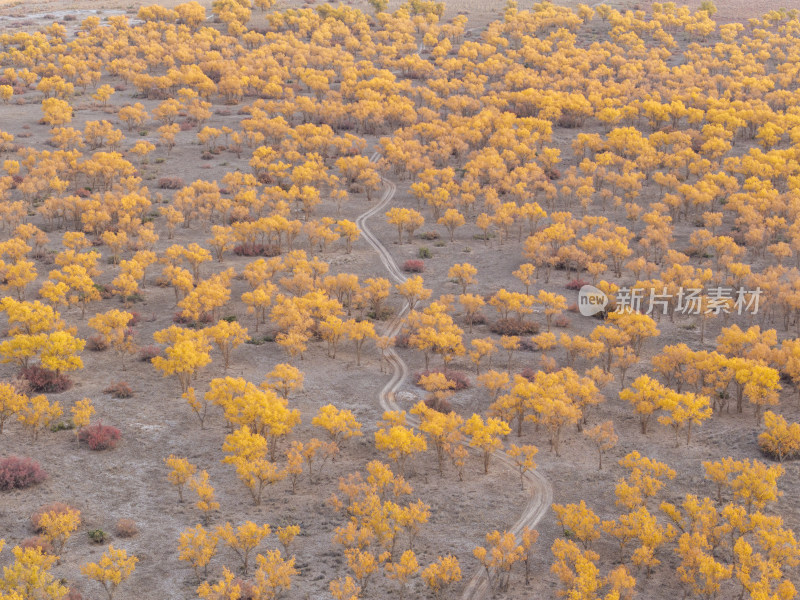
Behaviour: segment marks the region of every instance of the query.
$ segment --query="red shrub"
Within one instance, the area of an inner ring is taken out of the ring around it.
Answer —
[[[483,313],[479,312],[473,316],[472,320],[472,324],[475,325],[481,325],[486,323],[487,321],[486,317]]]
[[[128,312],[132,315],[127,325],[128,327],[132,327],[138,324],[141,320],[141,316],[139,312],[135,311],[130,311]]]
[[[111,426],[106,426],[100,423],[82,429],[79,435],[79,440],[87,443],[90,449],[96,451],[115,448],[120,438],[120,430]]]
[[[102,299],[111,299],[114,295],[114,291],[111,286],[107,285],[100,285],[96,284],[96,287],[98,290]]]
[[[125,382],[120,381],[110,385],[102,391],[105,393],[111,394],[115,398],[120,399],[129,398],[133,396],[133,392],[129,385]]]
[[[23,489],[40,483],[46,479],[47,475],[42,469],[39,463],[29,458],[25,458],[12,456],[0,461],[0,491],[7,491],[17,489]]]
[[[163,177],[158,180],[158,187],[161,189],[179,189],[185,186],[184,180],[180,178],[176,177]]]
[[[584,286],[590,283],[581,279],[575,279],[566,284],[566,289],[573,290],[580,290]]]
[[[21,549],[38,548],[42,554],[50,554],[53,550],[52,544],[46,539],[41,536],[35,536],[21,541],[20,545]]]
[[[570,323],[569,319],[565,315],[560,315],[556,317],[553,322],[553,325],[557,327],[564,328],[568,327]]]
[[[545,173],[549,180],[556,180],[561,178],[561,173],[558,169],[554,168],[547,168],[549,169],[545,169]]]
[[[68,594],[64,598],[64,600],[83,600],[82,593],[78,589],[74,588],[70,588]]]
[[[411,259],[406,261],[405,262],[402,268],[404,272],[415,273],[420,273],[424,272],[424,261],[415,259]]]
[[[257,256],[272,257],[280,255],[280,247],[273,244],[239,244],[234,247],[233,251],[235,255],[240,256],[249,256],[247,257]]]
[[[175,313],[173,317],[173,323],[181,325],[185,325],[190,324],[194,321],[190,317],[183,315],[182,311]]]
[[[138,528],[133,520],[128,518],[120,518],[115,527],[115,533],[118,537],[125,538],[130,538],[135,536],[138,532]]]
[[[425,404],[427,407],[442,413],[447,414],[453,412],[452,404],[446,399],[439,399],[433,396],[430,396],[425,400]]]
[[[161,355],[163,351],[161,347],[154,345],[148,345],[140,348],[138,355],[139,360],[143,362],[149,362],[155,357]]]
[[[447,379],[454,382],[456,387],[452,388],[457,391],[469,388],[470,386],[470,381],[466,375],[462,372],[449,369],[432,369],[432,370],[420,372],[416,374],[414,380],[416,385],[419,385],[420,378],[434,373],[443,373]]]
[[[92,351],[102,351],[107,350],[108,344],[104,336],[98,334],[94,334],[87,338],[86,349]]]
[[[513,318],[499,319],[490,325],[490,330],[499,335],[513,335],[517,336],[528,335],[534,335],[538,333],[540,328],[539,323]]]
[[[38,393],[58,393],[72,388],[72,381],[67,374],[59,374],[54,371],[46,369],[38,365],[34,365],[20,371],[20,377],[24,378],[29,384],[31,391]]]

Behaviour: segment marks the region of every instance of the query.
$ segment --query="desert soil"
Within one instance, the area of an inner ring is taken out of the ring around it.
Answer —
[[[176,559],[178,534],[199,520],[190,503],[178,504],[176,492],[167,481],[163,459],[170,454],[184,456],[209,473],[223,511],[212,522],[253,520],[274,525],[299,524],[303,532],[293,547],[301,573],[288,597],[329,599],[328,582],[346,571],[341,550],[331,544],[333,529],[345,521],[327,502],[339,479],[377,457],[371,438],[382,411],[377,397],[389,377],[380,370],[377,351],[367,352],[359,367],[350,348],[343,348],[335,361],[328,359],[322,346],[314,345],[299,365],[306,377],[304,390],[290,400],[305,417],[295,436],[302,440],[321,433],[309,424],[318,407],[331,402],[352,409],[365,427],[365,436],[346,443],[340,456],[312,486],[304,474],[296,494],[291,496],[288,482],[279,483],[260,507],[255,507],[230,466],[221,463],[221,443],[228,431],[219,413],[213,413],[203,431],[181,398],[177,382],[160,376],[149,364],[134,361],[122,372],[109,353],[83,352],[85,368],[74,376],[75,388],[53,397],[66,407],[82,397],[93,398],[101,421],[121,428],[124,440],[116,451],[94,453],[77,446],[73,431],[49,432],[34,444],[13,424],[0,438],[0,455],[23,454],[41,461],[51,478],[37,488],[0,495],[0,535],[12,545],[32,536],[29,515],[41,505],[61,500],[82,510],[82,530],[68,543],[65,561],[53,572],[76,585],[87,598],[101,598],[101,590],[78,574],[78,565],[98,558],[104,547],[91,545],[83,532],[99,528],[111,533],[118,518],[133,518],[141,532],[133,538],[113,541],[139,557],[136,573],[116,596],[123,599],[193,598],[196,583],[190,567]],[[432,454],[413,461],[408,476],[416,496],[430,504],[432,517],[415,544],[423,563],[449,552],[460,557],[464,579],[451,593],[456,598],[479,565],[471,553],[487,531],[511,527],[528,499],[515,474],[498,463],[486,477],[476,454],[470,457],[462,483],[450,467],[443,479],[438,476]],[[436,295],[459,293],[446,274],[453,263],[470,262],[479,269],[479,283],[474,292],[489,294],[501,287],[515,290],[519,283],[510,274],[521,264],[521,245],[514,237],[501,246],[476,239],[477,229],[465,227],[451,244],[417,239],[412,244],[396,244],[395,229],[376,217],[369,224],[400,265],[425,245],[434,255],[426,263],[425,279]],[[755,439],[759,430],[750,419],[721,413],[697,431],[693,445],[675,448],[670,431],[655,426],[647,441],[648,456],[669,463],[680,475],[669,485],[665,500],[678,502],[687,491],[709,490],[699,462],[729,456],[761,458]],[[621,472],[613,467],[598,472],[593,448],[577,433],[567,434],[561,458],[549,452],[544,436],[526,425],[525,438],[539,444],[538,471],[551,483],[555,503],[586,502],[604,519],[615,518],[614,485]],[[201,161],[194,131],[182,132],[171,156],[158,149],[143,170],[144,182],[154,188],[159,177],[217,180],[237,166],[246,169],[246,161],[228,153],[213,161]],[[136,13],[126,0],[88,0],[65,2],[5,2],[0,9],[0,29],[34,28],[65,15]],[[257,382],[286,355],[273,343],[244,345],[235,350],[227,374],[216,359],[194,384],[200,389],[216,376],[231,375]],[[551,514],[540,522],[531,586],[523,586],[516,572],[510,592],[494,598],[550,598],[557,584],[550,570],[550,545],[561,532]],[[40,123],[39,95],[29,94],[25,103],[2,106],[3,128],[17,135],[19,143],[41,148],[48,137],[48,127]],[[171,324],[175,309],[173,291],[155,286],[151,275],[144,302],[133,307],[143,316],[136,333],[142,341]],[[613,419],[620,437],[619,446],[606,458],[608,464],[643,445],[637,421],[617,396],[618,384],[613,384],[601,409],[603,419]],[[336,249],[323,256],[332,270],[358,273],[361,278],[387,275],[374,250],[362,238],[349,256]],[[800,467],[790,463],[780,485],[786,492],[779,509],[793,529],[800,525]],[[719,21],[746,19],[774,7],[800,7],[797,2],[743,2],[718,1]],[[463,11],[478,30],[502,11],[501,1],[460,0],[449,4],[448,15]],[[116,93],[105,115],[85,96],[75,98],[77,128],[90,119],[111,118],[121,105],[135,101],[131,90]],[[700,349],[699,332],[688,318],[662,323],[658,346],[683,342]],[[452,405],[463,415],[486,411],[489,402],[480,386],[475,386],[454,396]],[[645,581],[639,597],[657,600],[675,597],[676,582],[656,576]],[[162,231],[158,251],[171,244],[206,240],[208,231],[179,229],[173,241]],[[132,399],[116,400],[102,392],[110,383],[126,380],[136,392]],[[408,380],[396,396],[399,407],[408,410],[423,394]],[[574,302],[577,294],[564,288],[572,276],[556,271],[548,285]],[[217,112],[207,125],[233,127],[243,118],[234,111]],[[568,333],[588,335],[596,322],[571,314]],[[539,355],[520,351],[513,360],[514,371],[538,367]],[[353,220],[371,205],[358,195],[347,204],[341,216]],[[204,265],[204,275],[231,266],[240,271],[249,259],[229,256],[223,264]],[[415,207],[408,182],[400,181],[393,205]],[[645,371],[656,348],[653,343],[627,375],[628,382]],[[554,143],[567,157],[575,131],[557,129]],[[401,348],[398,353],[413,373],[424,368],[419,354]],[[84,338],[91,333],[75,308],[63,313]],[[213,571],[235,564],[235,557],[224,549],[212,563]],[[395,589],[378,578],[369,597],[387,598]],[[726,323],[719,319],[709,323],[704,347],[711,348],[715,336]],[[789,420],[798,421],[800,412],[786,394],[781,411]],[[251,327],[252,320],[238,303],[226,312]],[[90,308],[98,312],[120,307],[118,300],[103,300]],[[158,141],[154,126],[141,139],[129,134],[128,146],[138,139]],[[240,279],[233,283],[232,297],[236,298],[248,287]],[[685,242],[691,227],[676,228],[677,240]],[[455,360],[454,369],[471,372],[469,361]],[[647,2],[609,3],[616,6],[647,8]],[[425,597],[418,579],[408,597]],[[335,208],[322,206],[318,216],[335,216]],[[0,378],[12,377],[14,368],[0,366]],[[490,335],[484,324],[475,327],[476,337]],[[49,266],[39,263],[40,280],[31,287],[39,286]],[[137,98],[150,112],[158,102]],[[601,553],[614,553],[608,544],[596,548]],[[110,282],[110,268],[100,283]],[[372,148],[378,138],[366,136]],[[111,76],[103,82],[122,84]],[[367,2],[351,3],[366,10]]]

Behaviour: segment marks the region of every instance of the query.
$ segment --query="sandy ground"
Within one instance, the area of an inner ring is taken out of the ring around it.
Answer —
[[[333,362],[317,344],[299,365],[306,375],[305,390],[291,400],[305,418],[295,437],[303,439],[322,434],[309,425],[316,408],[329,402],[349,406],[365,425],[365,436],[347,443],[338,462],[327,468],[315,485],[304,476],[294,497],[287,481],[277,485],[261,507],[255,507],[230,466],[221,464],[219,448],[228,429],[215,411],[203,431],[181,399],[176,381],[161,378],[150,365],[136,362],[121,372],[109,353],[84,353],[85,370],[75,375],[76,387],[54,397],[66,407],[82,397],[93,398],[101,421],[121,428],[124,442],[114,452],[94,453],[77,448],[71,430],[46,435],[34,445],[15,424],[0,439],[0,454],[21,453],[40,460],[52,477],[44,484],[26,491],[0,495],[0,536],[15,544],[33,534],[27,517],[39,506],[59,499],[81,509],[84,519],[81,529],[67,545],[66,559],[54,573],[76,583],[88,599],[102,597],[98,587],[77,575],[78,564],[98,558],[103,547],[91,545],[84,532],[99,528],[111,533],[119,517],[133,518],[141,532],[133,539],[112,541],[140,557],[136,573],[116,598],[135,599],[192,598],[196,583],[190,568],[176,559],[178,533],[198,522],[198,514],[189,503],[179,505],[161,460],[172,453],[185,456],[209,473],[223,509],[212,522],[254,520],[275,526],[297,523],[303,532],[294,547],[301,573],[289,598],[328,598],[327,583],[345,570],[341,550],[329,543],[335,527],[345,522],[326,502],[341,475],[361,469],[373,457],[372,434],[381,413],[376,397],[389,375],[381,374],[376,353],[368,353],[358,368],[351,348],[343,347]],[[466,580],[479,567],[470,552],[488,530],[506,528],[515,521],[526,496],[514,474],[500,467],[483,477],[477,455],[470,458],[463,484],[450,467],[442,480],[437,474],[432,454],[412,463],[409,475],[416,496],[431,504],[432,518],[416,543],[422,563],[450,551],[459,557]],[[703,482],[700,461],[729,456],[760,458],[756,443],[757,428],[749,416],[720,414],[697,431],[693,445],[674,447],[671,431],[656,425],[645,442],[638,432],[638,423],[613,386],[607,392],[608,401],[595,412],[615,422],[621,442],[606,460],[607,464],[646,444],[649,457],[668,462],[681,473],[668,487],[665,499],[677,502],[688,490],[711,494],[710,484]],[[446,276],[452,263],[468,261],[479,269],[479,294],[520,287],[510,273],[521,263],[521,244],[513,238],[500,248],[494,239],[486,248],[473,227],[460,229],[453,244],[416,239],[412,244],[396,245],[394,228],[377,218],[370,225],[400,264],[426,245],[434,256],[426,262],[425,279],[436,295],[459,292]],[[538,469],[552,484],[556,503],[586,501],[604,520],[619,515],[613,506],[614,485],[621,469],[598,470],[592,448],[574,430],[565,436],[562,458],[547,451],[546,437],[527,424],[523,438],[539,445]],[[196,160],[200,152],[193,130],[179,134],[178,147],[169,158],[159,149],[141,173],[152,189],[161,176],[213,180],[245,162],[228,153],[211,162]],[[62,18],[63,11],[130,11],[128,1],[8,2],[2,9],[7,30],[23,22]],[[530,588],[525,588],[517,571],[510,591],[495,598],[552,598],[557,582],[549,572],[551,543],[561,533],[553,517],[542,521]],[[171,325],[174,308],[173,291],[156,287],[151,275],[144,302],[134,307],[143,317],[136,334],[145,344],[155,331]],[[245,345],[234,351],[229,374],[258,382],[274,364],[286,361],[281,349],[270,343],[260,346]],[[31,134],[19,141],[39,148],[48,136],[47,126],[39,125],[38,96],[26,103],[1,108],[9,132]],[[355,272],[362,278],[386,275],[372,250],[362,239],[348,256],[339,247],[324,256],[333,271]],[[629,370],[628,381],[647,371],[647,360],[661,345],[682,342],[700,348],[699,332],[688,319],[662,324],[662,337],[646,346],[642,363]],[[800,486],[799,465],[789,464],[780,486],[787,491],[779,509],[795,529],[800,521],[800,497],[791,492]],[[720,20],[747,18],[770,8],[767,2],[718,2]],[[640,598],[673,599],[677,588],[669,577],[640,578]],[[454,396],[453,404],[462,415],[485,411],[489,403],[481,389],[475,386]],[[478,27],[501,9],[500,3],[461,0],[448,10],[467,11]],[[159,247],[207,239],[208,231],[179,229],[173,241],[163,231]],[[136,391],[132,399],[117,401],[101,391],[111,383],[126,380]],[[576,294],[563,288],[572,277],[556,271],[547,287],[575,302]],[[588,335],[596,322],[571,314],[568,333]],[[518,352],[511,369],[536,368],[541,358],[535,353]],[[397,395],[401,408],[409,408],[420,396],[420,390],[409,383]],[[75,127],[100,116],[79,96]],[[346,206],[343,217],[353,219],[370,205],[358,195]],[[218,359],[197,380],[198,389],[224,373]],[[228,256],[224,264],[205,265],[204,275],[231,265],[240,271],[247,260]],[[235,566],[234,554],[224,548],[211,564],[217,576],[223,564]],[[559,129],[555,143],[565,157],[575,131]],[[398,351],[413,373],[424,367],[420,356],[412,351]],[[415,207],[406,182],[399,182],[396,205]],[[63,314],[68,321],[77,323],[82,337],[91,333],[75,308]],[[387,598],[394,590],[379,578],[368,597]],[[236,125],[242,117],[216,114],[210,126]],[[707,349],[724,322],[713,321],[706,332]],[[797,405],[784,401],[783,412],[792,421],[800,417]],[[240,302],[226,312],[251,325]],[[130,90],[114,95],[113,105],[135,101]],[[92,305],[93,312],[120,307],[115,299]],[[126,147],[141,139],[157,140],[154,128],[139,139],[130,135]],[[684,225],[675,232],[680,246],[691,229]],[[418,579],[408,597],[426,597]],[[615,548],[606,542],[595,550],[612,557]],[[233,298],[246,290],[244,281],[234,281]],[[456,360],[454,369],[472,371],[467,360]],[[490,335],[487,326],[476,326],[474,337]],[[12,376],[13,368],[1,366],[0,377]],[[99,282],[110,282],[113,270],[109,267]],[[318,216],[335,214],[330,206],[322,208]],[[157,103],[137,98],[150,111]],[[263,547],[275,547],[274,536]],[[452,591],[455,598],[463,583]]]
[[[131,0],[0,0],[0,15],[14,15],[25,18],[38,13],[55,13],[61,11],[80,11],[109,10],[133,12],[140,6],[159,4],[166,7],[173,7],[183,0],[171,0],[131,2]],[[755,2],[746,0],[718,0],[715,4],[718,9],[716,19],[721,22],[742,21],[749,18],[758,17],[771,10],[785,9],[800,9],[800,0],[760,0]],[[502,13],[505,2],[501,0],[454,0],[446,3],[446,18],[462,13],[469,15],[471,26],[476,27],[482,26]],[[605,3],[619,9],[638,9],[649,10],[654,0],[610,0]],[[274,8],[279,9],[301,6],[311,6],[323,4],[320,0],[278,0]],[[581,3],[592,5],[599,4],[599,2],[572,0],[557,0],[555,4],[574,7]],[[365,10],[370,10],[367,0],[347,0],[342,3]],[[702,0],[689,0],[675,3],[688,6],[693,9],[699,8]],[[528,0],[519,3],[520,8],[526,8],[533,3]],[[390,0],[390,9],[400,4],[402,0]],[[211,0],[199,0],[202,5],[210,8]],[[335,6],[339,2],[329,2]]]

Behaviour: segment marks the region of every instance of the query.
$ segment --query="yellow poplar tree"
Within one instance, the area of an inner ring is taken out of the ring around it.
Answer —
[[[171,455],[163,461],[171,470],[168,475],[168,480],[177,487],[179,498],[179,502],[183,502],[183,490],[186,484],[191,481],[197,470],[196,466],[190,463],[186,458],[182,458]]]
[[[511,430],[507,423],[499,418],[491,417],[484,422],[483,418],[477,414],[473,414],[465,423],[461,430],[470,437],[469,446],[480,449],[483,455],[484,474],[488,474],[489,462],[492,453],[502,448],[503,444],[502,437],[508,435]]]
[[[270,525],[266,524],[260,526],[250,520],[235,528],[228,522],[216,529],[216,536],[232,549],[242,561],[243,571],[247,575],[251,553],[257,548],[264,538],[270,535],[271,531]]]
[[[95,563],[88,563],[81,566],[81,573],[90,579],[97,581],[102,585],[107,594],[109,600],[113,600],[114,595],[120,584],[129,578],[134,571],[138,558],[132,555],[130,557],[124,549],[115,549],[111,544],[99,561]]]
[[[194,528],[189,528],[185,530],[180,534],[178,547],[179,551],[179,559],[190,563],[198,580],[201,579],[200,569],[202,569],[203,577],[208,577],[208,565],[210,561],[216,553],[219,539],[213,532],[209,532],[198,523]]]

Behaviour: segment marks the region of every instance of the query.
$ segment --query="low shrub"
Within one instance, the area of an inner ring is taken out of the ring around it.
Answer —
[[[412,259],[410,260],[406,260],[402,268],[404,272],[413,273],[420,273],[424,272],[424,263],[420,260],[416,260]]]
[[[466,374],[462,372],[449,369],[432,369],[427,371],[423,371],[416,374],[414,380],[415,384],[419,385],[420,378],[434,373],[443,373],[447,379],[454,382],[456,387],[452,388],[457,391],[469,388],[470,386],[470,381]]]
[[[387,307],[382,307],[379,313],[375,313],[375,311],[367,311],[367,317],[374,320],[382,321],[387,319],[393,316],[394,312],[391,308]]]
[[[180,189],[186,186],[182,178],[174,177],[163,177],[158,180],[158,189]]]
[[[409,340],[410,336],[408,332],[404,332],[399,334],[395,337],[394,347],[404,349],[409,347]]]
[[[244,256],[251,257],[255,256],[272,257],[280,255],[280,247],[274,244],[238,244],[233,249],[233,253],[238,256]]]
[[[87,532],[87,534],[91,542],[97,544],[101,544],[107,540],[107,534],[103,530],[99,529],[94,529],[96,530],[91,530]]]
[[[566,310],[569,312],[577,313],[579,310],[577,303],[573,303],[568,306]]]
[[[440,238],[440,234],[438,232],[434,231],[427,231],[420,234],[419,235],[420,238],[426,240],[435,240]]]
[[[122,518],[117,521],[115,528],[115,534],[121,538],[130,538],[135,536],[138,532],[138,528],[136,524],[132,519],[126,518]]]
[[[475,325],[480,325],[484,324],[488,321],[486,317],[483,313],[479,312],[473,316],[472,320],[472,324]]]
[[[545,170],[545,175],[551,180],[557,180],[561,178],[561,171],[555,168],[548,168],[546,169]]]
[[[190,324],[194,321],[191,317],[184,315],[182,311],[178,311],[173,316],[173,323],[181,325],[186,325]]]
[[[452,406],[448,400],[441,398],[437,398],[434,396],[429,396],[424,402],[427,407],[442,413],[447,414],[453,412]]]
[[[559,118],[557,122],[558,126],[566,128],[576,128],[582,126],[584,121],[582,117],[575,115],[568,114],[564,114]]]
[[[104,393],[108,393],[113,397],[118,399],[122,399],[131,398],[133,395],[133,391],[127,383],[122,381],[120,381],[112,384],[103,390]]]
[[[76,588],[71,587],[66,595],[63,600],[83,600],[83,596],[81,592]]]
[[[580,290],[584,286],[590,283],[586,281],[581,279],[574,279],[566,284],[566,289],[571,290]]]
[[[108,344],[105,336],[98,334],[94,334],[87,338],[86,345],[87,350],[99,352],[100,351],[104,351],[108,349]]]
[[[420,247],[418,250],[418,257],[421,259],[429,259],[433,256],[432,255],[430,251],[427,247]]]
[[[529,367],[522,370],[520,374],[520,375],[529,381],[533,381],[537,372],[537,371]]]
[[[135,311],[128,311],[131,316],[131,317],[127,324],[128,327],[133,327],[137,325],[141,320],[141,316],[139,312]]]
[[[33,536],[35,537],[28,538],[24,540],[19,544],[22,549],[38,549],[43,554],[51,554],[53,550],[52,544],[48,540],[41,536]]]
[[[519,336],[526,335],[534,335],[539,333],[540,327],[538,323],[531,321],[527,321],[516,318],[509,318],[507,319],[498,319],[490,325],[490,330],[499,335],[515,335]]]
[[[26,380],[32,392],[41,393],[59,393],[67,390],[72,387],[72,381],[68,375],[47,369],[44,368],[39,365],[34,365],[24,369],[20,372],[20,376]]]
[[[81,429],[79,436],[79,441],[86,442],[90,450],[97,451],[116,448],[121,435],[119,429],[112,426],[107,426],[100,423]]]
[[[50,427],[50,431],[55,433],[60,431],[69,430],[73,430],[75,427],[74,423],[70,420],[65,421],[61,421],[54,423]]]
[[[138,359],[142,362],[150,362],[154,357],[162,355],[163,349],[156,345],[148,345],[140,348],[138,354]]]
[[[274,342],[275,338],[273,334],[269,333],[260,336],[254,336],[249,338],[245,343],[252,345],[259,346],[268,343]]]
[[[114,291],[111,286],[105,285],[95,284],[95,287],[99,292],[102,299],[111,299],[114,295]]]
[[[23,489],[41,483],[47,478],[47,474],[43,470],[38,462],[26,457],[11,456],[0,461],[0,491],[8,491],[16,489]]]
[[[564,328],[569,327],[570,323],[569,319],[563,315],[559,315],[554,318],[553,323],[554,327]]]

